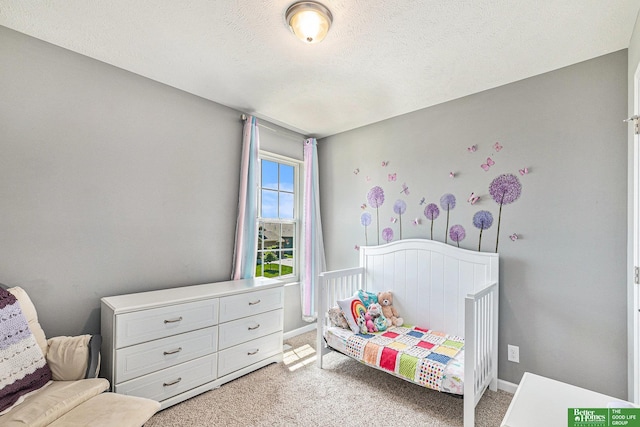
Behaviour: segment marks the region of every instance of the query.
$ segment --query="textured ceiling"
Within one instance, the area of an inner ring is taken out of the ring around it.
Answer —
[[[285,10],[294,0],[193,0],[171,1],[143,0],[50,0],[44,1],[0,0],[0,24],[40,39],[270,121],[310,136],[327,136],[573,64],[627,47],[640,6],[639,0],[321,0],[333,13],[334,23],[324,42],[306,46],[290,33],[284,19]]]

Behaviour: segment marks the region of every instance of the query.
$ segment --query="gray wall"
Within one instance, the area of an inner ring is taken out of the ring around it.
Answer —
[[[47,336],[99,332],[99,299],[104,296],[225,280],[230,278],[237,206],[242,125],[239,112],[122,70],[0,27],[0,148],[0,282],[10,286],[23,286],[33,299]],[[288,328],[296,327],[300,317],[298,292],[287,289],[285,302],[295,308],[287,312]],[[277,150],[272,140],[269,149]]]
[[[490,210],[494,216],[494,225],[483,233],[482,251],[494,251],[499,207],[488,194],[489,182],[501,173],[515,173],[522,184],[522,195],[515,203],[503,206],[499,251],[501,256],[500,292],[499,378],[518,384],[525,370],[622,398],[627,396],[626,313],[627,188],[627,131],[622,122],[627,110],[627,54],[624,50],[575,65],[323,139],[319,147],[323,225],[328,266],[331,270],[357,265],[359,256],[353,246],[365,244],[364,228],[360,224],[361,207],[371,186],[381,185],[385,191],[385,203],[379,208],[381,227],[392,227],[398,239],[399,223],[391,224],[393,202],[402,197],[408,206],[403,218],[403,237],[429,237],[429,225],[419,200],[439,204],[440,195],[451,192],[458,199],[449,224],[463,224],[468,235],[460,247],[477,250],[479,231],[471,223],[477,210]],[[434,223],[434,239],[443,241],[447,215],[442,213]],[[507,344],[520,346],[520,364],[507,361]],[[368,230],[369,243],[376,243],[375,209],[367,208],[375,220]],[[486,173],[479,166],[491,155],[496,164]],[[472,191],[482,198],[473,206],[466,201]],[[400,195],[402,182],[409,186],[410,195]],[[497,140],[505,147],[498,153],[492,147]],[[521,177],[518,169],[528,166],[530,173]],[[475,143],[479,149],[473,154],[466,149]],[[514,232],[521,237],[514,242],[507,237]],[[422,220],[420,226],[409,225],[414,218]],[[396,173],[396,181],[389,181],[388,173]]]

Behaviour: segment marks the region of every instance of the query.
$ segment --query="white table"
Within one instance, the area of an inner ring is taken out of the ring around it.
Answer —
[[[631,404],[616,398],[526,372],[523,377],[502,422],[501,427],[515,427],[566,426],[568,422],[568,408],[606,408],[612,406],[631,406]]]

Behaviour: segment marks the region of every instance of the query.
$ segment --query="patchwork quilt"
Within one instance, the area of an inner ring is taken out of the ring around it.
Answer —
[[[327,341],[330,346],[366,364],[388,372],[430,389],[463,395],[464,338],[418,327],[393,327],[382,333],[370,334],[353,334],[350,330],[334,327],[328,330]]]

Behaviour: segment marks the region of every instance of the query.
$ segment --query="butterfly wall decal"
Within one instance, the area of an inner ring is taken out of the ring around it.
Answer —
[[[363,203],[361,206],[361,209],[365,210],[367,207],[367,205]]]
[[[355,245],[354,248],[356,251],[359,251],[360,248],[359,245]]]
[[[403,182],[402,187],[403,187],[400,193],[402,194],[403,192],[405,195],[409,195],[409,189],[405,182],[404,184]]]
[[[473,191],[468,199],[468,202],[473,205],[481,198],[475,194]]]
[[[494,148],[496,152],[498,152],[504,147],[498,142],[497,141],[494,145]]]
[[[424,204],[426,201],[425,197],[422,197],[419,203],[420,205],[424,205]]]
[[[395,217],[391,217],[390,219],[391,223],[395,223],[397,222],[397,218]]]
[[[397,175],[397,173],[392,173],[394,174],[388,174],[388,181],[391,182],[396,181]]]
[[[416,226],[420,224],[420,220],[419,218],[415,218],[412,222],[414,226]]]
[[[522,175],[528,174],[529,173],[529,169],[526,167],[522,169],[519,169],[519,173]]]
[[[518,240],[519,236],[515,233],[514,233],[509,236],[509,238],[513,241],[514,241]]]
[[[356,175],[360,172],[359,168],[355,168],[357,169],[354,169],[353,173]]]
[[[450,172],[449,175],[450,178],[454,178],[455,177],[455,173],[454,172]]]
[[[388,166],[389,162],[390,161],[382,161],[381,165],[383,166],[381,167],[384,167]]]
[[[472,153],[477,151],[477,144],[475,144],[467,148],[468,152],[471,152]]]
[[[481,168],[486,171],[488,171],[491,166],[495,165],[495,164],[494,160],[490,157],[488,157],[487,160],[487,162],[483,164],[481,164]]]

